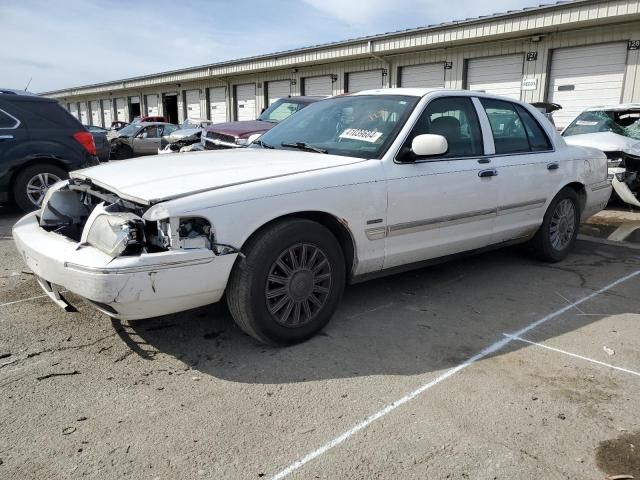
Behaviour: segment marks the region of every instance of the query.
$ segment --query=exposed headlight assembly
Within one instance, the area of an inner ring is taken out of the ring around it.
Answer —
[[[81,245],[92,245],[113,258],[126,254],[140,254],[144,247],[144,221],[136,214],[128,212],[109,211],[114,209],[113,205],[106,208],[104,202],[95,207],[88,220],[82,234]]]

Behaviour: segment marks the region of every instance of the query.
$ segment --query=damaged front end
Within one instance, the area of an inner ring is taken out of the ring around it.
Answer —
[[[90,180],[71,179],[60,183],[51,188],[45,197],[39,216],[40,226],[47,231],[56,233],[79,243],[77,247],[91,246],[114,258],[122,256],[131,256],[176,250],[203,249],[212,250],[216,255],[228,250],[217,247],[211,225],[207,218],[188,216],[149,221],[144,218],[148,205],[142,205],[123,199],[112,193],[92,184]]]
[[[611,182],[615,192],[622,201],[629,204],[640,208],[640,157],[635,156],[621,151],[605,152],[608,160],[608,177]]]

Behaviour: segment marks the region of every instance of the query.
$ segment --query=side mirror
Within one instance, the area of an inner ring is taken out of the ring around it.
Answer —
[[[257,134],[253,134],[247,138],[247,144],[250,144],[256,140],[263,135],[259,133],[255,133]]]
[[[417,157],[442,155],[446,154],[449,148],[447,140],[444,136],[431,134],[423,134],[415,137],[412,142],[411,150]]]

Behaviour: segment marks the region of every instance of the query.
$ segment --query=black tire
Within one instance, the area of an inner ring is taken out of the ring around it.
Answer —
[[[565,186],[556,196],[550,204],[544,217],[543,223],[533,238],[529,243],[530,250],[537,258],[543,261],[554,263],[564,260],[569,253],[575,242],[578,232],[580,221],[580,209],[577,195],[574,189]],[[569,225],[562,225],[558,223],[557,216],[558,210],[567,205],[571,205],[573,214],[567,212],[567,217],[573,216],[573,226]],[[553,232],[558,232],[560,239],[559,243],[554,242]]]
[[[239,258],[231,274],[226,294],[229,309],[238,326],[249,335],[264,343],[277,346],[299,343],[313,336],[327,324],[339,304],[345,285],[345,265],[343,253],[339,243],[329,230],[316,222],[303,219],[290,219],[273,224],[254,236],[243,249],[246,258]],[[290,274],[280,267],[284,263]],[[278,311],[278,304],[286,301]]]
[[[133,150],[129,147],[125,145],[119,144],[115,149],[111,158],[117,160],[123,160],[133,158],[134,154]]]
[[[13,190],[13,194],[15,202],[23,211],[28,212],[38,209],[44,196],[49,186],[58,181],[68,178],[68,172],[61,168],[50,164],[41,163],[30,166],[19,172],[15,179]],[[36,195],[33,189],[38,185],[43,185],[47,188],[41,188],[41,194],[36,196],[40,199],[40,204],[34,202]],[[44,184],[38,179],[45,179]]]

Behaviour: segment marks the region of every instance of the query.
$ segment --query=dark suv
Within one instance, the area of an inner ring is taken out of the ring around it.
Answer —
[[[0,89],[0,203],[14,201],[23,210],[30,211],[39,207],[48,188],[58,181],[67,178],[69,171],[99,164],[93,137],[77,120],[54,100],[22,91]]]

